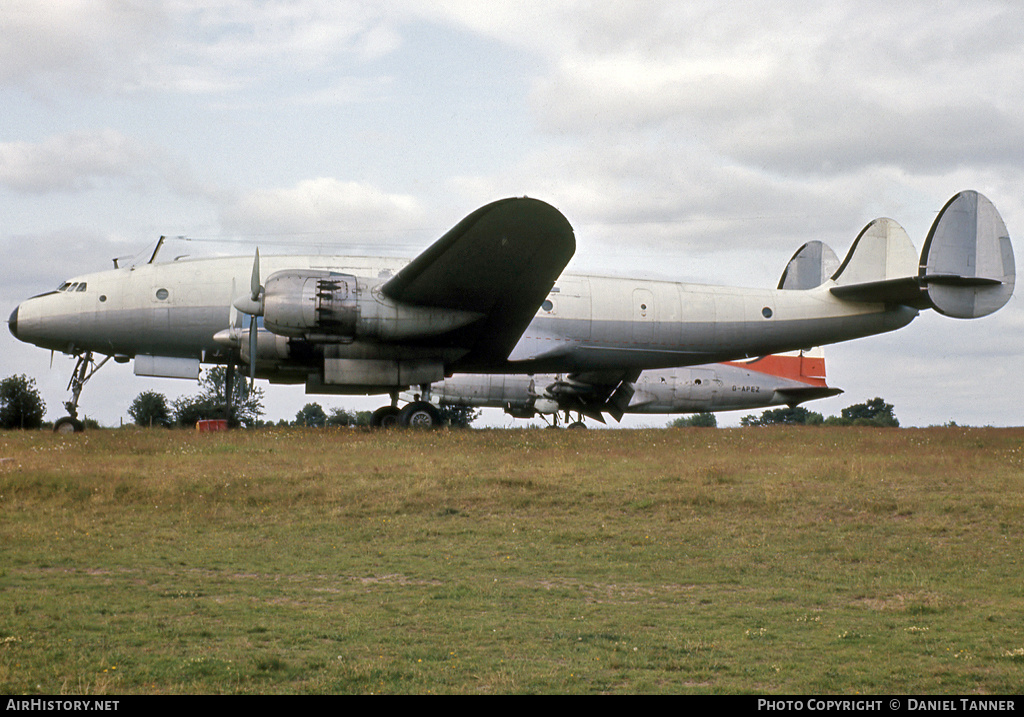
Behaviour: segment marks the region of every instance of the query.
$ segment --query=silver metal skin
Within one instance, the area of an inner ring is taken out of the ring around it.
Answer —
[[[734,364],[710,364],[698,366],[643,371],[633,385],[633,393],[624,409],[628,414],[670,414],[762,409],[777,406],[795,406],[807,401],[841,394],[840,389],[826,387],[823,380],[788,378]],[[590,404],[595,407],[588,415],[596,416],[602,400],[599,387],[564,374],[508,375],[481,375],[459,374],[430,386],[431,399],[441,406],[484,408],[499,408],[515,418],[531,418],[536,415],[581,412]],[[798,363],[802,357],[790,355],[787,359]]]

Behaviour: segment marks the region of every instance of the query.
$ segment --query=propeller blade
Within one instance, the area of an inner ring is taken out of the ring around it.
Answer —
[[[255,376],[257,341],[257,331],[256,316],[252,316],[250,321],[249,336],[249,356],[250,378],[250,387],[251,389]]]
[[[258,301],[262,290],[260,273],[259,252],[257,247],[255,254],[250,286],[251,294],[251,299],[254,303]]]
[[[260,282],[260,268],[259,253],[257,248],[255,255],[250,283],[250,294],[239,296],[233,299],[232,305],[239,311],[251,316],[262,315],[263,311],[263,306],[262,297],[264,290]]]
[[[232,335],[235,336],[239,333],[238,318],[239,312],[233,301],[229,307],[229,317],[228,327]],[[231,296],[233,300],[237,294],[235,278],[232,278],[232,285]]]

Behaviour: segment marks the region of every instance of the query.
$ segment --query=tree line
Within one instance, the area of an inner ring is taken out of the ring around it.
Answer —
[[[226,368],[215,367],[205,371],[200,381],[198,394],[181,397],[171,402],[161,393],[149,391],[138,394],[127,411],[134,424],[145,427],[194,427],[199,420],[226,417],[231,425],[249,427],[273,426],[344,427],[370,426],[371,412],[333,408],[328,411],[316,402],[307,403],[292,420],[263,421],[263,390],[236,376],[229,415],[225,400]],[[765,410],[760,416],[748,415],[741,418],[740,425],[750,427],[782,425],[899,427],[893,405],[878,397],[842,409],[840,415],[827,417],[802,407]],[[23,375],[14,375],[0,381],[0,429],[38,429],[44,425],[45,405],[36,387],[35,380]],[[468,428],[480,415],[480,411],[459,407],[442,407],[441,411],[445,425]],[[679,418],[669,423],[668,427],[718,427],[715,413],[705,412]]]
[[[855,404],[841,410],[840,415],[826,418],[821,414],[800,406],[766,410],[760,416],[748,415],[741,418],[740,425],[747,427],[782,425],[896,427],[900,425],[894,413],[893,405],[885,402],[882,398],[876,397],[864,403]],[[670,427],[717,427],[717,420],[714,413],[707,412],[677,419],[669,424]]]

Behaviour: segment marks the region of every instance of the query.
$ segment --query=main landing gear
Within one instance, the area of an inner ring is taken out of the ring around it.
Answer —
[[[53,432],[61,434],[69,434],[84,431],[84,425],[78,418],[78,405],[80,396],[85,384],[112,356],[106,356],[98,364],[93,361],[93,353],[89,351],[78,355],[76,366],[67,389],[72,392],[72,399],[64,404],[69,415],[59,419],[54,423]]]
[[[398,394],[392,394],[392,401],[391,405],[381,407],[372,413],[371,422],[372,427],[386,428],[397,427],[420,428],[434,428],[439,427],[444,423],[439,409],[419,394],[417,394],[415,400],[400,408],[398,406]],[[425,391],[425,397],[429,399],[429,394]]]
[[[587,429],[587,425],[583,422],[583,413],[577,413],[577,420],[572,421],[570,411],[566,410],[564,413],[565,428],[571,430]],[[547,428],[556,429],[560,427],[559,423],[558,412],[551,414],[551,421],[548,423]],[[543,414],[537,414],[543,418]]]

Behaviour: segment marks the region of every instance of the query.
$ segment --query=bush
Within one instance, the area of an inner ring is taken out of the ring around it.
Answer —
[[[182,397],[175,401],[173,411],[176,422],[183,426],[194,426],[198,420],[224,418],[226,409],[224,398],[226,379],[226,367],[217,366],[207,370],[200,380],[200,394],[192,396]],[[233,382],[232,415],[228,419],[232,425],[242,424],[248,427],[258,425],[259,417],[263,412],[263,390],[258,387],[250,387],[249,381],[236,371]]]
[[[173,425],[170,408],[164,395],[153,391],[145,391],[136,397],[128,410],[129,415],[137,425],[145,427],[169,427]]]
[[[7,429],[36,429],[41,428],[45,411],[45,405],[35,385],[35,380],[23,375],[16,375],[7,378],[0,382],[0,427]]]
[[[843,409],[840,417],[831,417],[825,421],[825,425],[852,426],[899,427],[899,422],[894,414],[894,408],[892,404],[885,403],[882,398],[877,397],[865,403],[853,405]]]
[[[307,403],[296,415],[294,425],[298,426],[317,427],[317,428],[326,426],[328,421],[328,417],[322,407],[317,403]]]
[[[690,416],[677,418],[669,424],[669,427],[708,427],[713,428],[717,427],[717,419],[713,412],[702,412]]]
[[[764,411],[759,419],[752,415],[743,417],[740,422],[742,426],[794,425],[820,425],[824,422],[822,415],[808,410],[802,407],[795,407],[791,408],[783,408]]]

